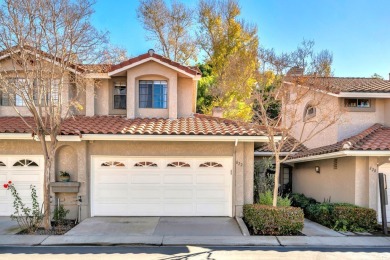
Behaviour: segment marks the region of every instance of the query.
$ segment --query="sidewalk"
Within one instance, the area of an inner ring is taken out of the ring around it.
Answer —
[[[144,245],[161,246],[184,245],[190,245],[231,246],[292,246],[335,247],[390,247],[390,237],[374,237],[370,236],[340,237],[298,236],[205,236],[53,236],[19,235],[0,235],[0,245],[53,246],[78,245]]]

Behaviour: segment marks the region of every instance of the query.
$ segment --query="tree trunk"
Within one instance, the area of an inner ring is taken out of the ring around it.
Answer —
[[[47,148],[46,137],[43,133],[38,136],[39,137],[42,147],[44,158],[44,181],[43,188],[44,188],[43,192],[44,196],[43,207],[43,225],[46,230],[49,230],[51,227],[51,219],[50,214],[51,216],[50,207],[50,178],[51,168],[54,157],[55,152],[53,149],[49,149]]]
[[[278,156],[275,156],[275,178],[274,183],[273,200],[273,206],[276,207],[277,205],[278,191],[279,187],[280,165],[280,161]]]
[[[43,225],[46,230],[48,230],[51,228],[50,209],[50,179],[51,163],[52,159],[45,156],[44,163],[45,166],[44,171],[44,201],[43,205],[44,213],[43,221]]]

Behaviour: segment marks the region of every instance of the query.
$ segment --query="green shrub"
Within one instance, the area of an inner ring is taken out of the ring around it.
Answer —
[[[307,197],[303,194],[294,193],[290,195],[291,202],[291,206],[298,207],[302,208],[304,212],[305,216],[308,215],[307,208],[312,204],[316,204],[318,203],[315,199]]]
[[[55,208],[53,214],[53,219],[57,225],[64,225],[65,223],[66,217],[70,210],[66,209],[65,209],[63,205],[59,205],[61,206]]]
[[[274,207],[265,205],[253,204],[244,205],[244,220],[248,227],[252,232],[252,234],[259,235],[291,235],[298,234],[303,228],[304,219],[304,215],[302,209],[293,207]]]
[[[273,194],[271,190],[268,190],[264,193],[259,194],[259,203],[257,204],[273,206]],[[283,206],[288,207],[286,206],[291,206],[291,201],[289,197],[286,197],[278,196],[277,201],[277,206]]]
[[[308,214],[305,216],[311,220],[335,230],[344,231],[370,231],[374,230],[377,224],[377,216],[375,210],[356,206],[356,205],[345,203],[322,203],[318,204],[313,204],[307,207]]]
[[[333,211],[334,219],[334,224],[333,228],[336,230],[347,231],[373,231],[377,225],[377,215],[375,210],[356,206],[354,205],[345,205],[335,204]]]

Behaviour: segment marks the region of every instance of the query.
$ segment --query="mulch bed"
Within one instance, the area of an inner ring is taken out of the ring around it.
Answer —
[[[69,231],[71,229],[76,225],[74,220],[65,220],[63,224],[59,224],[52,222],[52,227],[50,230],[46,230],[43,228],[39,228],[36,232],[32,233],[29,233],[25,230],[23,230],[16,234],[23,235],[62,235]]]

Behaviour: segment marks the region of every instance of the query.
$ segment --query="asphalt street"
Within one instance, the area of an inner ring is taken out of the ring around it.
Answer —
[[[302,247],[208,247],[188,246],[166,247],[149,247],[143,246],[135,247],[113,246],[109,247],[103,246],[90,246],[42,247],[38,246],[32,247],[21,247],[5,246],[0,248],[0,259],[86,259],[179,259],[276,259],[376,259],[390,259],[390,247],[362,248],[364,247],[356,248]]]

